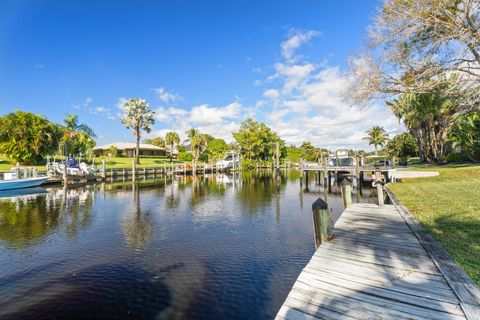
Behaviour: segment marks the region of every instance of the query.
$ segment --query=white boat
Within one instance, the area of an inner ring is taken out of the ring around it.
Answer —
[[[48,179],[48,176],[43,176],[39,177],[34,177],[19,179],[10,179],[0,180],[0,191],[7,190],[18,189],[34,187],[38,187]]]

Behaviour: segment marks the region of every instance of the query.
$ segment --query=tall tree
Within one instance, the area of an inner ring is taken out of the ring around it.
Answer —
[[[139,164],[139,147],[141,136],[141,132],[142,130],[149,133],[154,123],[154,116],[155,112],[150,109],[149,104],[145,100],[138,98],[131,98],[124,103],[124,107],[123,114],[121,118],[121,123],[128,129],[133,129],[133,134],[136,138],[136,163]]]
[[[62,132],[59,127],[41,116],[33,113],[18,111],[8,114],[0,118],[0,152],[6,155],[10,160],[24,164],[37,164],[42,161],[45,156],[52,152],[57,148]]]
[[[384,0],[384,5],[377,13],[372,26],[368,29],[369,45],[359,58],[351,58],[351,68],[355,81],[351,91],[356,100],[364,101],[373,97],[389,97],[403,93],[413,93],[417,94],[429,92],[445,77],[456,73],[455,85],[450,87],[447,96],[461,92],[457,89],[471,88],[456,97],[463,109],[478,108],[480,97],[480,10],[478,0]]]
[[[375,150],[375,155],[378,155],[378,148],[379,146],[383,147],[387,141],[389,136],[388,134],[383,127],[379,126],[374,126],[366,131],[367,135],[367,136],[362,139],[369,141],[369,145],[373,145]]]
[[[198,160],[200,153],[202,150],[202,148],[206,146],[207,142],[205,135],[201,134],[199,130],[193,128],[187,131],[188,142],[189,140],[189,143],[190,141],[193,158],[192,162],[193,168],[193,172],[195,173],[196,164]]]
[[[167,132],[165,140],[166,144],[170,146],[170,162],[172,162],[173,154],[173,150],[175,143],[177,146],[180,142],[180,139],[178,133],[173,131],[169,131],[171,132]]]

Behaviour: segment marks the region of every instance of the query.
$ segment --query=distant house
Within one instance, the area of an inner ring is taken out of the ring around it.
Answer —
[[[116,142],[113,143],[95,147],[93,150],[94,155],[98,157],[101,156],[108,156],[112,149],[112,147],[115,147],[118,153],[111,156],[128,157],[133,157],[135,153],[136,145],[135,143],[125,142]],[[151,144],[145,144],[141,143],[139,152],[141,157],[159,157],[166,156],[167,153],[165,148],[156,146]]]

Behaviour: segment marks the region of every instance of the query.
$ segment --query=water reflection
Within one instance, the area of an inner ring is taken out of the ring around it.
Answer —
[[[225,174],[198,176],[159,177],[155,180],[125,181],[67,189],[50,187],[45,191],[0,199],[0,318],[23,319],[77,318],[148,319],[272,319],[295,280],[315,249],[311,204],[325,192],[312,178],[307,192],[299,181],[299,172],[282,170],[279,180],[269,170],[257,173]],[[328,195],[329,206],[336,215],[343,209],[341,199],[335,192]]]
[[[122,228],[127,245],[132,248],[139,250],[144,249],[153,238],[154,226],[150,211],[146,210],[143,213],[141,207],[140,187],[133,183],[132,186],[132,191],[133,199],[131,208],[126,208],[125,216],[122,221]]]
[[[49,234],[53,233],[57,229],[61,227],[63,232],[70,237],[73,237],[82,229],[88,228],[92,218],[91,210],[94,202],[94,193],[93,189],[89,187],[84,188],[68,189],[50,189],[47,191],[43,189],[36,189],[37,193],[23,194],[23,191],[19,191],[9,197],[0,198],[0,240],[7,242],[6,247],[17,248],[22,248],[39,244],[46,239]]]

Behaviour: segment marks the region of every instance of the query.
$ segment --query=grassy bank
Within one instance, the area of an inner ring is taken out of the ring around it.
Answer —
[[[442,166],[424,165],[415,167],[414,170],[436,171],[441,174],[436,177],[412,179],[406,179],[401,183],[391,184],[391,189],[418,220],[428,232],[432,234],[444,247],[455,260],[461,265],[477,284],[480,284],[480,165],[448,165]]]

